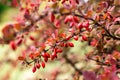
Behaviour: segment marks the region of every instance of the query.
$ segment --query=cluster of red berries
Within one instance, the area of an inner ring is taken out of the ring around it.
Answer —
[[[38,69],[42,66],[44,69],[45,67],[45,62],[41,62],[41,65],[40,63],[36,63],[32,69],[33,74],[35,71],[36,73],[36,69]]]
[[[92,29],[88,26],[90,26],[89,21],[81,22],[79,24],[79,18],[75,16],[70,16],[72,15],[68,16],[67,16],[64,21],[65,24],[69,22],[70,22],[70,26],[73,27],[69,29],[69,32],[75,33],[75,32],[77,28],[80,32],[83,28],[86,30],[90,32],[91,30]],[[86,35],[82,35],[82,40],[87,41],[88,39]],[[74,40],[78,40],[78,36],[74,36],[74,38],[73,36]],[[69,36],[65,39],[68,40],[72,37],[70,36]],[[75,28],[72,26],[77,26]]]
[[[89,24],[90,26],[89,21],[80,22],[80,21],[79,17],[78,17],[74,15],[75,16],[69,15],[64,19],[64,23],[67,24],[68,22],[70,26],[69,31],[69,32],[73,33],[69,36],[66,36],[59,41],[58,39],[57,43],[59,44],[54,43],[57,45],[53,47],[54,46],[51,46],[52,50],[52,51],[51,55],[47,50],[46,52],[45,48],[40,51],[39,50],[36,54],[35,52],[31,53],[30,53],[29,57],[33,60],[35,64],[32,70],[33,72],[37,71],[35,70],[40,68],[41,65],[44,69],[45,65],[45,62],[48,62],[48,59],[55,60],[53,59],[57,58],[58,53],[62,53],[63,49],[62,51],[62,47],[67,47],[65,48],[70,47],[74,47],[74,44],[71,42],[68,41],[72,38],[77,41],[78,41],[79,37],[79,36],[78,32],[77,34],[75,33],[79,31],[80,34],[80,32],[83,28],[87,30],[88,31],[90,31]],[[11,47],[14,51],[17,47],[17,45],[20,45],[23,41],[22,37],[21,39],[20,37],[17,42],[11,41],[10,44]],[[52,12],[49,13],[50,19],[50,20],[53,24],[54,23],[58,20],[57,19],[54,13]],[[30,10],[28,9],[23,10],[25,11],[24,16],[26,19],[29,19],[30,14]],[[42,56],[42,59],[45,59],[41,61],[41,64],[35,61],[34,60],[38,58],[41,58]],[[88,40],[87,36],[83,35],[81,36],[82,40],[86,41]],[[29,36],[29,39],[33,41],[35,41],[35,38],[33,36]],[[30,4],[32,8],[33,6],[34,8],[35,4]],[[21,57],[20,56],[21,60],[25,61],[23,60],[26,58]],[[63,0],[62,1],[62,3],[64,3],[67,1]],[[18,31],[22,29],[18,29],[18,27],[14,28],[19,30]],[[80,1],[76,0],[76,3],[80,3],[78,2]],[[71,0],[69,0],[71,4],[72,3]],[[52,0],[54,2],[56,0]],[[50,0],[48,0],[50,1],[52,1]],[[58,24],[57,22],[56,24]]]
[[[18,49],[17,48],[17,46],[22,45],[20,44],[24,41],[23,40],[20,36],[20,38],[18,38],[16,42],[14,41],[10,41],[10,47],[14,50]],[[36,39],[32,36],[29,36],[29,39],[33,41]]]
[[[77,41],[79,37],[78,36],[80,35],[75,34],[77,35],[73,34],[72,35],[65,37],[66,38],[62,40],[64,41],[60,41],[60,44],[54,47],[52,52],[50,55],[47,51],[43,51],[42,53],[40,52],[37,54],[31,54],[33,55],[30,54],[31,59],[33,60],[37,57],[42,56],[44,60],[44,63],[42,60],[41,64],[37,62],[37,64],[35,61],[35,64],[32,70],[34,74],[35,71],[36,73],[36,69],[39,69],[41,65],[44,69],[45,65],[45,61],[46,63],[50,57],[51,60],[55,60],[53,59],[57,58],[57,54],[60,53],[62,53],[62,49],[61,48],[57,48],[57,46],[64,47],[74,47],[74,44],[71,42],[67,42],[72,38]],[[88,21],[83,24],[84,23],[78,23],[79,21],[77,17],[70,16],[66,18],[65,21],[66,22],[73,21],[79,24],[77,24],[77,29],[81,29],[84,28],[88,29],[89,27],[89,22]],[[16,44],[13,40],[12,42],[11,40],[10,45],[13,50],[15,50],[18,44],[19,46],[22,42],[22,39],[20,38],[17,42]],[[54,14],[51,13],[51,21],[54,22],[55,18]],[[82,38],[82,40],[87,41],[88,40],[86,36],[83,35]],[[36,39],[32,36],[29,36],[29,39],[33,41]],[[39,54],[41,53],[41,55]]]

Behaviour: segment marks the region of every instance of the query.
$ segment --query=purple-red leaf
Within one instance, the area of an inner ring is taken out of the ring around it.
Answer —
[[[99,77],[98,79],[95,73],[96,72],[89,71],[85,71],[84,70],[83,75],[84,80],[100,80]]]

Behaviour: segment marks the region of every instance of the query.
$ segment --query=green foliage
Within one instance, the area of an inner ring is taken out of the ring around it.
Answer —
[[[0,14],[4,11],[10,8],[9,6],[8,8],[8,6],[1,3],[0,4]]]

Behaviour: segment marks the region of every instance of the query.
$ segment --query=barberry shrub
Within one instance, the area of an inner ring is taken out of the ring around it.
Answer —
[[[34,74],[38,69],[44,68],[46,67],[48,62],[55,60],[59,60],[63,59],[75,70],[74,73],[73,79],[75,80],[79,80],[82,75],[84,80],[120,80],[119,76],[120,70],[119,71],[120,65],[120,11],[120,1],[118,0],[87,0],[89,1],[83,0],[13,0],[12,5],[17,8],[19,8],[20,12],[19,16],[16,17],[16,22],[11,24],[7,24],[2,30],[3,36],[0,40],[1,44],[9,44],[11,48],[11,49],[16,50],[20,45],[25,44],[27,45],[25,50],[21,52],[21,54],[18,58],[23,64],[28,65],[28,66],[32,64],[32,65],[33,66],[31,70]],[[84,54],[84,58],[81,58],[77,55],[82,53],[81,52],[80,50],[76,55],[73,51],[70,55],[70,49],[76,47],[74,43],[74,42],[79,43],[85,43],[84,47],[81,47],[83,51],[84,51],[87,46],[91,47],[89,51]],[[53,80],[55,80],[57,76],[60,72],[58,69],[53,75],[54,75]],[[79,63],[83,63],[83,61],[85,66],[78,68],[76,64]],[[90,61],[90,64],[95,66],[91,68],[91,66],[87,67],[87,63],[88,65]],[[26,44],[28,40],[32,43],[30,44]],[[95,62],[95,65],[91,63]]]

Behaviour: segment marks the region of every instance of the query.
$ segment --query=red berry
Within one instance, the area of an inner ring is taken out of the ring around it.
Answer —
[[[54,60],[54,58],[57,58],[57,49],[59,48],[55,48],[53,53],[51,55],[51,60]]]
[[[48,53],[46,53],[47,58],[50,58],[50,54]]]
[[[80,22],[79,21],[78,17],[74,16],[73,18],[76,23]]]
[[[51,60],[54,60],[55,57],[51,55]]]
[[[71,36],[67,36],[66,39],[66,40],[70,40]]]
[[[39,69],[40,68],[40,64],[38,63],[37,62],[36,67]]]
[[[36,69],[35,65],[32,69],[33,74],[35,71],[36,73]]]
[[[65,45],[66,49],[69,45],[67,42]]]
[[[97,39],[93,39],[90,43],[91,46],[96,46],[97,44]]]
[[[89,22],[88,21],[86,22],[82,25],[86,28],[90,27],[89,26]]]
[[[51,60],[55,60],[53,59],[57,58],[57,54],[58,53],[54,52],[51,54]]]
[[[76,3],[79,4],[79,0],[76,0]]]
[[[62,47],[66,46],[65,45],[64,42],[61,42],[60,45]]]
[[[21,6],[20,11],[23,11],[25,9],[22,7]]]
[[[17,47],[14,41],[12,41],[11,40],[10,45],[13,50],[16,50]]]
[[[55,52],[61,53],[62,51],[62,49],[57,49],[57,51]]]
[[[21,44],[23,40],[21,39],[19,39],[16,44],[19,45]]]
[[[45,63],[43,61],[41,64],[44,69],[45,67]]]
[[[57,49],[59,48],[55,47],[54,50],[55,53],[57,53]]]
[[[82,38],[85,42],[86,41],[88,40],[86,36],[82,36]]]
[[[48,60],[48,58],[45,57],[44,60],[46,63]]]
[[[52,55],[54,58],[57,58],[57,53],[55,52],[53,52]]]
[[[65,3],[66,0],[62,0],[61,4],[62,2],[62,4]]]
[[[76,23],[72,22],[70,23],[70,27],[74,26],[75,24]]]
[[[36,5],[33,3],[31,3],[30,6],[33,7]]]
[[[56,28],[60,28],[60,20],[56,20],[55,22],[55,26]]]
[[[41,56],[42,54],[42,57],[47,57],[47,54],[44,52],[42,52]]]
[[[50,17],[51,22],[54,22],[55,18],[54,14],[52,13],[51,12]]]
[[[74,33],[75,29],[74,31],[74,28],[69,28],[68,31]]]
[[[92,31],[92,29],[88,27],[88,28],[85,29],[90,32]]]
[[[71,47],[74,47],[74,44],[71,42],[70,42],[67,44]]]
[[[74,40],[78,41],[76,40],[78,40],[78,36],[74,36]]]
[[[73,16],[67,16],[64,21],[65,24],[72,21],[73,20]]]
[[[82,29],[83,27],[83,23],[79,23],[77,26],[78,29]]]
[[[28,37],[30,38],[30,40],[34,41],[36,39],[32,36]]]

